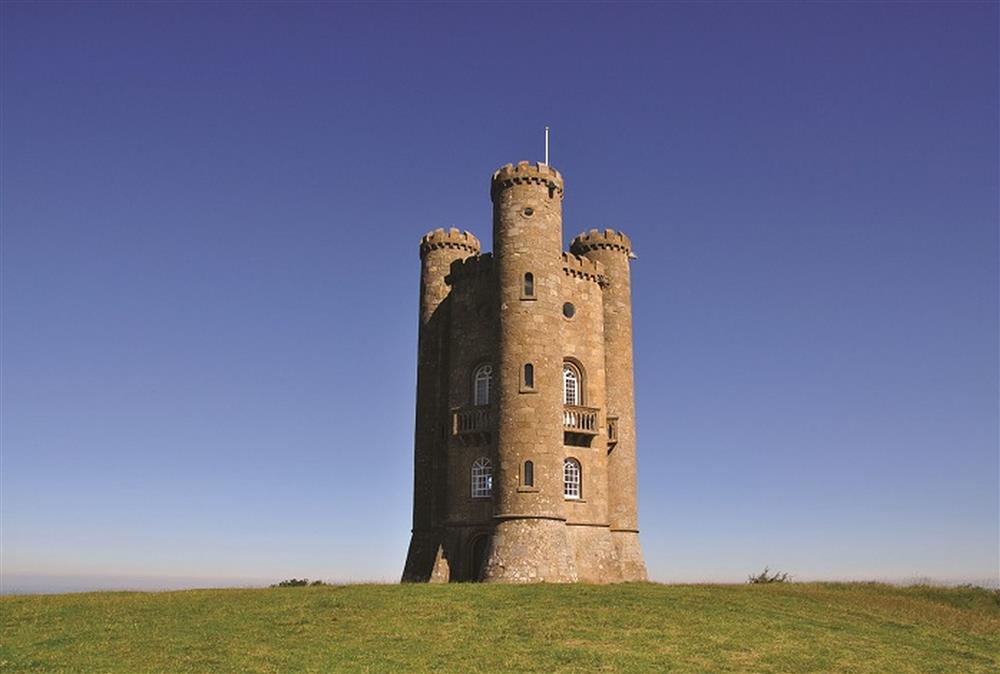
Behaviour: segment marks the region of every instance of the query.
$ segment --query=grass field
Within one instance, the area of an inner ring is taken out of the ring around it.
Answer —
[[[933,672],[1000,672],[1000,597],[996,592],[972,588],[895,587],[872,584],[683,585],[632,584],[608,586],[566,585],[505,586],[465,584],[461,585],[363,585],[241,590],[200,590],[156,593],[111,592],[61,595],[9,596],[0,598],[0,669],[4,672],[293,672],[306,671],[393,672],[398,671],[475,672],[515,671],[532,672]]]

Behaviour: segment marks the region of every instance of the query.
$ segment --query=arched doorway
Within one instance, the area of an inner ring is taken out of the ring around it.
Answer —
[[[473,537],[470,547],[470,563],[468,580],[477,582],[482,580],[483,574],[485,567],[489,544],[489,534],[481,534]]]

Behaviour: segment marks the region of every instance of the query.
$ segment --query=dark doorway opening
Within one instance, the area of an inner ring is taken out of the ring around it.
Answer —
[[[482,580],[485,567],[489,544],[489,537],[486,533],[477,536],[472,540],[470,553],[470,567],[469,580],[477,582]]]

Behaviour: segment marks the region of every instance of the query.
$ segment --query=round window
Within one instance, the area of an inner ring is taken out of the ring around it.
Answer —
[[[522,212],[525,217],[531,217],[534,213],[534,209],[531,207],[525,207]]]
[[[567,302],[563,304],[562,309],[563,313],[566,318],[572,318],[575,314],[575,307],[571,302]]]

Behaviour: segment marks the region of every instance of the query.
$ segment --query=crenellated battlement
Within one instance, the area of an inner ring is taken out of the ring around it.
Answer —
[[[518,184],[534,184],[547,186],[552,194],[562,198],[564,189],[563,177],[558,170],[544,163],[530,163],[526,161],[520,161],[516,165],[508,163],[494,172],[491,182],[491,197],[494,198],[502,191]]]
[[[462,259],[456,260],[451,263],[450,271],[449,275],[445,278],[446,283],[453,285],[459,281],[488,275],[492,273],[493,267],[493,258],[492,253],[486,253]]]
[[[603,264],[596,260],[592,260],[570,253],[563,252],[562,256],[563,260],[563,269],[567,276],[575,277],[593,281],[602,286],[607,283]]]
[[[603,230],[592,229],[575,237],[572,242],[570,248],[571,252],[577,255],[582,255],[591,250],[600,249],[608,249],[620,251],[629,257],[632,252],[631,242],[628,236],[621,232],[608,228]]]
[[[477,237],[469,232],[453,228],[447,230],[438,227],[421,238],[420,245],[421,260],[429,251],[442,248],[457,249],[467,251],[471,256],[479,253],[481,245]]]

